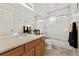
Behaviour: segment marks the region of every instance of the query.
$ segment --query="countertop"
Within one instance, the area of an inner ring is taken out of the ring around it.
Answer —
[[[21,36],[15,36],[3,39],[0,39],[0,53],[2,53],[14,48],[26,43],[28,43],[41,37],[46,36],[44,35],[25,35],[27,36],[23,35],[19,35]]]

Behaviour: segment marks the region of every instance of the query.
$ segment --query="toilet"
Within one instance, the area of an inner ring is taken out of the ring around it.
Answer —
[[[46,39],[45,41],[46,45],[46,49],[52,49],[52,42],[53,44],[52,39]]]

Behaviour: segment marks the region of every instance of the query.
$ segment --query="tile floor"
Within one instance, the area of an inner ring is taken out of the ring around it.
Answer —
[[[71,50],[63,48],[55,47],[51,48],[53,49],[46,49],[44,57],[45,56],[79,56],[79,51],[76,49]]]

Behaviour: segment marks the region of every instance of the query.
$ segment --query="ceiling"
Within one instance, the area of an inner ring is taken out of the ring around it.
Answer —
[[[54,11],[55,13],[56,11],[61,9],[64,8],[65,8],[71,5],[73,3],[34,3],[33,6],[34,9],[37,14],[43,17],[47,16],[49,12],[50,13]]]
[[[60,9],[66,7],[70,5],[70,3],[50,3],[49,6],[49,10],[50,8],[49,12],[52,11],[56,11],[54,10]]]

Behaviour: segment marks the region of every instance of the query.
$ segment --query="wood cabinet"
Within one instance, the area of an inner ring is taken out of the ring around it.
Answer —
[[[33,41],[31,42],[30,42],[26,44],[25,45],[25,52],[33,48],[35,43]]]
[[[35,48],[35,52],[36,56],[40,56],[44,55],[45,47],[45,43],[43,39],[42,39],[41,43],[36,46]]]
[[[26,52],[31,49],[32,51],[30,51],[24,55],[30,55],[28,54],[29,52],[31,56],[35,55],[36,56],[40,55],[40,56],[44,54],[45,42],[45,38],[43,37],[40,38],[35,40],[29,43],[25,44],[25,52]],[[34,54],[33,52],[33,47],[34,49]]]
[[[21,46],[16,48],[8,51],[4,53],[1,54],[1,56],[18,56],[23,54],[24,52],[24,45]]]
[[[34,56],[34,48],[31,49],[24,54],[22,55],[25,56]]]
[[[3,56],[22,56],[20,55],[25,56],[39,56],[44,55],[45,45],[45,39],[46,38],[42,37],[37,39],[22,45],[18,47],[8,51],[1,54],[0,55]]]

